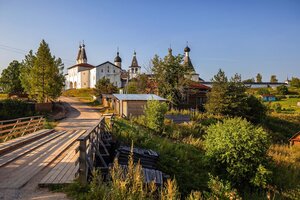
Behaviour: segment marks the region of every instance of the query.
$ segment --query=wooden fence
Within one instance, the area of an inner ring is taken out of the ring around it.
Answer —
[[[94,169],[96,165],[96,160],[101,162],[99,167],[102,171],[106,171],[108,168],[105,158],[109,157],[109,153],[107,149],[107,141],[111,140],[111,136],[108,131],[108,127],[105,121],[105,117],[101,117],[97,124],[92,128],[84,134],[78,138],[79,143],[79,147],[76,151],[76,154],[79,150],[79,158],[75,165],[79,164],[79,169],[78,173],[80,182],[85,185],[88,181],[89,176]]]
[[[17,119],[0,121],[0,142],[2,141],[4,142],[8,140],[13,138],[22,136],[29,133],[34,132],[43,128],[43,125],[45,120],[43,116],[34,116],[30,117],[20,118]]]

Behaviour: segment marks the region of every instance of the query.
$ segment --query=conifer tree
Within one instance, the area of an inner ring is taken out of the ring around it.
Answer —
[[[39,102],[47,102],[54,99],[58,98],[61,94],[64,84],[64,79],[63,75],[59,70],[64,66],[60,58],[56,59],[55,56],[52,56],[48,45],[43,39],[36,54],[34,56],[31,51],[25,58],[23,63],[24,65],[22,71],[22,82],[23,86],[30,95],[31,97],[35,99]]]

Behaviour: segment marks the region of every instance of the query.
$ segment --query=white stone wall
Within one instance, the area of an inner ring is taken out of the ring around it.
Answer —
[[[108,78],[112,84],[113,83],[115,86],[120,87],[121,87],[121,79],[120,77],[121,73],[121,69],[110,63],[106,63],[102,65],[96,67],[96,81],[104,77]]]

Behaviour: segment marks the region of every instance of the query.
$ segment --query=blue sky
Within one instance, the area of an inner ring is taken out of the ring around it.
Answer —
[[[236,73],[241,74],[243,79],[255,77],[258,72],[262,73],[264,81],[269,81],[271,74],[275,74],[282,82],[288,76],[295,76],[300,77],[300,0],[247,0],[243,1],[233,0],[206,1],[194,0],[181,1],[143,0],[113,0],[101,1],[53,0],[49,1],[31,0],[0,0],[0,71],[8,65],[14,59],[21,61],[30,49],[36,51],[41,40],[45,39],[54,55],[63,59],[66,68],[74,64],[78,50],[79,41],[85,40],[87,54],[89,63],[97,65],[108,60],[113,61],[118,46],[123,60],[122,67],[127,70],[132,58],[133,51],[136,50],[139,63],[142,67],[147,67],[152,57],[156,54],[162,57],[167,54],[167,49],[171,44],[174,54],[182,54],[187,40],[191,49],[191,58],[197,72],[206,80],[210,80],[220,67],[230,76]]]

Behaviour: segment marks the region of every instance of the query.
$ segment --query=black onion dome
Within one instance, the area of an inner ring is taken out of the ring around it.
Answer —
[[[119,52],[117,52],[117,56],[115,57],[114,62],[122,62],[122,60],[120,56],[119,57]]]
[[[184,49],[184,52],[190,52],[190,49],[187,45]]]

